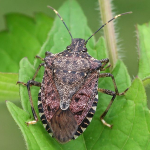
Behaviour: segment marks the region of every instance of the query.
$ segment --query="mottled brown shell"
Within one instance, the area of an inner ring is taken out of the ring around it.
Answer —
[[[60,142],[63,143],[76,138],[84,131],[89,124],[95,112],[97,106],[98,96],[97,90],[98,86],[98,82],[99,70],[101,66],[101,61],[97,60],[92,57],[86,52],[85,41],[82,39],[73,39],[72,44],[68,46],[66,50],[60,53],[56,54],[47,53],[45,60],[45,70],[41,87],[38,98],[39,102],[39,110],[42,122],[48,132]]]

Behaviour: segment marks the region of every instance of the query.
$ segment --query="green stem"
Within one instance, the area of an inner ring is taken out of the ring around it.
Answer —
[[[112,22],[108,24],[103,28],[104,30],[104,36],[106,40],[106,44],[108,52],[111,65],[114,66],[118,58],[117,46],[116,41],[115,35],[115,31],[113,22]],[[112,14],[111,8],[111,4],[110,0],[99,0],[99,4],[101,15],[102,20],[103,24],[107,22],[109,20],[114,17]]]

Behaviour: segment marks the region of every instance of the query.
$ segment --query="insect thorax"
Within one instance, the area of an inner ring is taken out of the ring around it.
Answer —
[[[66,110],[69,106],[71,99],[73,95],[81,86],[84,83],[87,76],[90,65],[87,59],[79,57],[77,56],[80,55],[79,52],[67,52],[63,57],[63,53],[54,60],[54,78],[57,89],[59,93],[60,99],[60,107],[62,110]]]

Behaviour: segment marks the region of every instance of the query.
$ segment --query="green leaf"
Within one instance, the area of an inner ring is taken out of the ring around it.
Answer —
[[[140,25],[136,26],[138,27],[139,47],[139,70],[138,75],[144,82],[145,87],[146,85],[150,84],[150,46],[149,42],[150,36],[150,24],[146,24],[144,25]]]
[[[141,149],[146,150],[144,149],[149,149],[148,147],[150,146],[149,142],[150,138],[149,134],[150,128],[149,129],[150,125],[149,119],[150,117],[150,112],[148,108],[147,107],[147,99],[145,91],[143,84],[141,80],[137,78],[138,79],[135,79],[126,95],[126,99],[128,100],[127,106],[128,106],[130,110],[128,110],[128,107],[126,107],[125,111],[127,112],[126,117],[129,123],[128,126],[130,127],[128,131],[130,136],[128,137],[126,137],[126,144],[124,147],[124,149],[128,149],[129,145],[132,148],[137,149]]]
[[[0,64],[4,64],[0,67],[0,72],[14,72],[12,73],[18,72],[19,68],[18,64],[19,64],[20,59],[24,57],[25,56],[27,56],[30,62],[33,62],[35,56],[45,41],[46,40],[48,31],[50,30],[53,22],[53,20],[47,16],[41,13],[37,13],[35,16],[35,19],[33,19],[24,15],[18,14],[10,14],[6,15],[6,23],[8,27],[8,31],[6,31],[0,32]]]
[[[9,100],[18,100],[20,99],[19,94],[19,88],[16,84],[18,80],[18,74],[12,73],[1,73],[0,71],[0,101]]]
[[[28,95],[27,90],[25,86],[20,85],[20,90],[21,102],[24,110],[22,110],[13,104],[9,102],[7,104],[8,109],[19,126],[22,132],[29,150],[37,149],[44,150],[48,149],[63,150],[74,150],[78,149],[87,150],[118,150],[125,149],[130,150],[134,149],[141,150],[150,149],[150,143],[149,145],[150,138],[149,134],[150,130],[150,113],[147,107],[146,102],[146,96],[142,81],[137,77],[131,85],[130,77],[125,66],[121,60],[118,60],[112,72],[113,76],[114,75],[119,92],[123,92],[126,88],[130,87],[125,96],[117,96],[108,113],[105,118],[108,123],[113,124],[113,130],[103,125],[100,120],[100,116],[104,111],[108,105],[112,97],[112,96],[101,93],[99,93],[99,100],[96,112],[91,123],[86,130],[80,137],[65,144],[61,144],[57,142],[54,138],[50,137],[42,125],[41,121],[34,125],[26,126],[25,122],[33,119],[31,108]],[[89,28],[85,17],[80,7],[77,2],[73,0],[71,2],[70,0],[65,2],[58,12],[60,13],[70,30],[74,38],[82,38],[86,39],[92,34]],[[57,16],[53,27],[49,34],[48,38],[40,50],[39,55],[44,58],[45,51],[50,51],[56,53],[63,51],[67,45],[69,45],[71,41],[69,34],[61,21]],[[28,80],[32,79],[37,67],[42,61],[36,59],[33,66],[28,59],[25,58],[20,61],[19,80],[26,83]],[[105,42],[103,38],[100,38],[97,44],[93,37],[87,44],[88,52],[93,56],[98,59],[102,59],[107,57]],[[102,88],[112,90],[114,91],[114,86],[111,78],[101,78],[99,81],[99,87]],[[38,113],[37,106],[37,99],[39,88],[37,87],[32,87],[31,90],[34,106],[37,113]],[[35,81],[42,82],[43,73],[43,69],[41,69]]]
[[[89,54],[95,58],[101,60],[99,59],[103,59],[108,58],[107,49],[106,50],[105,39],[102,37],[101,36],[97,42],[96,41],[95,48],[89,51],[88,49]]]
[[[54,146],[57,149],[59,149],[59,145],[58,147],[57,144],[54,140],[47,140],[50,138],[43,127],[42,128],[42,124],[39,122],[35,125],[31,126],[27,126],[25,122],[30,118],[30,117],[29,113],[26,112],[16,106],[12,103],[11,102],[7,102],[7,107],[13,117],[15,121],[19,126],[24,136],[24,138],[26,142],[27,146],[29,150],[37,150],[41,149],[46,150],[50,150],[48,149],[54,150]]]

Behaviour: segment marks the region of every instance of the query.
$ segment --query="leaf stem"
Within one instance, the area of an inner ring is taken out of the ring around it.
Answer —
[[[117,46],[116,41],[115,35],[115,31],[113,22],[112,22],[110,23],[109,23],[103,28],[104,32],[104,36],[106,40],[107,51],[108,51],[110,62],[112,66],[114,66],[118,58]],[[99,0],[99,7],[101,14],[102,22],[105,23],[109,20],[115,16],[112,15],[111,6],[111,1],[109,0]]]

